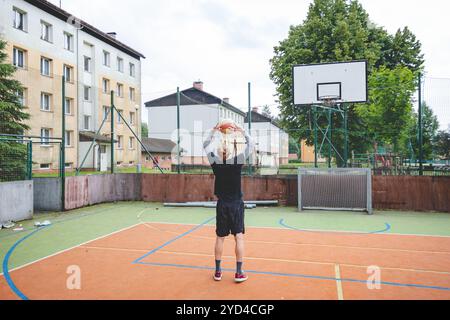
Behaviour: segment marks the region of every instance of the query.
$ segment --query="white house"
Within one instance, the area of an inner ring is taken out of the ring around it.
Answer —
[[[183,150],[181,160],[181,164],[194,165],[208,165],[208,160],[203,148],[203,143],[209,130],[210,130],[219,122],[224,119],[232,119],[243,128],[246,114],[238,108],[230,104],[227,98],[222,99],[204,91],[202,82],[195,82],[192,88],[180,92],[180,131],[181,141],[180,145]],[[148,110],[149,138],[169,139],[177,143],[177,93],[144,103]],[[176,159],[176,149],[173,152],[173,158]],[[179,163],[175,159],[174,163]]]
[[[277,122],[270,118],[258,113],[258,108],[253,108],[251,115],[251,135],[255,143],[256,153],[253,160],[258,167],[277,168],[281,165],[289,163],[289,135],[281,127]],[[245,128],[248,133],[248,127],[249,119],[247,114],[245,121]]]

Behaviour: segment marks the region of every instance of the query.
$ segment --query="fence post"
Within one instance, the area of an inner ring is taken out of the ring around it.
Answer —
[[[253,135],[252,134],[251,129],[252,131],[252,119],[251,100],[251,84],[249,81],[248,86],[248,122],[249,136]],[[249,165],[248,170],[249,176],[251,176],[253,172],[252,171],[252,166],[251,155],[249,155],[248,162]]]
[[[65,149],[66,145],[65,136],[66,129],[65,116],[65,100],[66,96],[65,91],[65,85],[66,79],[64,75],[62,77],[62,109],[61,107],[62,115],[62,129],[61,156],[61,204],[62,210],[60,211],[65,211]]]
[[[418,90],[418,121],[419,129],[418,127],[419,133],[419,175],[423,177],[423,156],[424,158],[423,149],[423,118],[422,97],[422,75],[419,71],[418,80],[418,85],[419,89]]]
[[[177,152],[178,160],[177,173],[180,174],[181,174],[181,149],[180,145],[181,141],[180,134],[180,108],[181,100],[180,93],[180,89],[181,88],[177,87]]]
[[[111,147],[110,153],[111,169],[111,174],[114,174],[114,129],[114,91],[112,90],[110,94],[111,96],[111,104],[110,108],[111,118],[111,136],[110,149]]]

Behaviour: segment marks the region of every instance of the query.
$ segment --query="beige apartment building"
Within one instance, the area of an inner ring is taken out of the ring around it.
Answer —
[[[15,78],[23,84],[22,100],[31,116],[29,123],[31,129],[24,134],[40,137],[40,143],[33,144],[33,170],[38,171],[57,170],[59,166],[59,146],[51,138],[65,136],[66,168],[70,170],[79,167],[83,163],[82,169],[107,170],[111,165],[110,122],[105,123],[101,131],[97,134],[111,104],[111,90],[115,92],[115,106],[136,133],[140,137],[141,109],[141,59],[146,58],[140,53],[117,40],[115,33],[105,33],[45,0],[2,0],[0,4],[0,37],[7,41],[7,50],[10,62],[17,67]],[[130,166],[140,162],[141,148],[131,132],[119,116],[115,113],[115,161],[117,166]],[[64,103],[62,95],[62,75],[66,76]],[[65,114],[66,132],[62,133],[62,119],[63,109]],[[88,152],[94,139],[94,147]]]

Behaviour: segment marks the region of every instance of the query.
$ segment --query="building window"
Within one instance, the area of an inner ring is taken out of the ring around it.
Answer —
[[[130,112],[130,125],[134,125],[135,121],[135,114],[134,112]]]
[[[135,93],[135,89],[130,87],[129,90],[129,98],[131,101],[135,101],[136,100]]]
[[[65,163],[65,169],[72,169],[73,165],[73,163]]]
[[[71,83],[73,82],[73,67],[66,65],[64,65],[63,70],[64,78],[65,76],[65,81]]]
[[[118,136],[118,137],[117,141],[118,139],[117,147],[118,149],[122,149],[123,147],[123,136]]]
[[[84,86],[84,100],[87,101],[91,101],[91,87],[87,86]]]
[[[121,124],[123,121],[122,122],[122,117],[120,116],[123,116],[123,110],[116,110],[118,111],[117,122],[117,123]]]
[[[91,127],[90,121],[91,123],[91,117],[87,115],[84,115],[84,130],[90,130],[90,125]]]
[[[44,21],[41,21],[41,39],[48,42],[52,42],[52,25]]]
[[[110,67],[110,53],[106,51],[103,51],[103,65],[109,67]]]
[[[118,83],[117,86],[117,96],[119,97],[123,97],[123,85]]]
[[[19,68],[24,68],[25,66],[25,51],[14,47],[13,52],[13,65]]]
[[[66,32],[64,32],[64,49],[69,51],[73,51],[73,35],[70,34]]]
[[[72,140],[73,132],[71,131],[66,131],[65,134],[65,146],[68,147],[72,147]]]
[[[84,71],[89,72],[91,72],[91,58],[84,56]]]
[[[47,76],[51,76],[51,64],[52,60],[44,57],[41,57],[41,75]]]
[[[103,79],[102,82],[102,87],[103,93],[108,94],[110,90],[110,81],[107,79]]]
[[[41,145],[44,146],[49,146],[50,144],[50,137],[51,137],[50,133],[50,129],[45,128],[41,128]]]
[[[129,137],[129,148],[130,150],[134,149],[134,139],[133,137]]]
[[[135,77],[136,75],[135,65],[132,63],[129,64],[130,71],[130,75],[131,77]]]
[[[110,107],[106,106],[103,106],[103,121],[110,121],[111,117],[110,114]]]
[[[50,164],[40,164],[40,169],[43,170],[49,170],[51,166]]]
[[[27,13],[24,11],[17,8],[13,8],[14,18],[13,24],[14,28],[24,31],[27,31]]]
[[[72,99],[70,98],[65,98],[65,106],[64,111],[65,109],[65,115],[72,115]]]
[[[41,110],[44,111],[50,111],[51,109],[51,95],[47,93],[41,93]]]
[[[21,90],[18,90],[17,92],[17,96],[19,101],[21,105],[21,106],[25,107],[26,105],[26,90],[25,88]]]
[[[117,60],[117,69],[118,71],[123,73],[124,69],[123,59],[118,57]]]

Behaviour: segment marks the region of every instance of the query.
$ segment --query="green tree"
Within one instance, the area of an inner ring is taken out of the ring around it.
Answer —
[[[367,137],[371,140],[374,147],[374,152],[376,152],[377,144],[381,143],[386,146],[392,146],[394,152],[405,152],[409,142],[411,128],[414,127],[413,96],[415,91],[416,85],[414,73],[406,67],[399,66],[392,70],[383,67],[373,72],[369,78],[369,93],[370,103],[356,106],[357,112],[366,125],[366,129]]]
[[[381,62],[382,60],[384,66],[393,69],[397,66],[401,65],[415,72],[420,71],[424,63],[424,56],[421,51],[421,44],[413,33],[406,26],[403,30],[399,29],[394,36],[389,36],[390,40],[386,49],[382,51]]]
[[[262,108],[262,115],[267,117],[271,119],[274,119],[274,116],[273,116],[270,108],[269,105],[264,105]]]
[[[20,92],[23,92],[23,88],[20,83],[12,78],[15,72],[15,67],[8,63],[6,63],[7,57],[5,50],[6,46],[6,42],[0,39],[0,133],[5,134],[12,134],[19,135],[30,128],[24,122],[31,117],[26,113],[21,101]],[[5,141],[5,139],[0,137],[0,181],[21,180],[25,179],[26,175],[26,168],[27,150],[26,145],[16,142]]]
[[[141,132],[142,138],[147,138],[149,133],[148,124],[144,122],[142,122],[141,127]]]
[[[434,151],[437,156],[442,159],[446,160],[450,160],[450,130],[446,130],[448,131],[439,131],[435,137],[434,138]]]
[[[384,29],[375,25],[369,18],[367,13],[358,1],[336,0],[315,0],[310,6],[306,19],[299,25],[291,26],[287,38],[281,41],[274,49],[274,57],[270,60],[271,68],[270,77],[276,86],[280,109],[280,117],[283,124],[287,129],[295,129],[296,138],[305,139],[310,146],[313,142],[312,121],[312,113],[310,108],[299,108],[293,105],[292,88],[292,66],[296,64],[303,64],[364,59],[368,60],[370,75],[383,66],[394,69],[398,66],[404,66],[414,72],[423,65],[423,57],[421,53],[421,45],[407,28],[393,36]],[[354,105],[349,105],[349,139],[350,149],[357,153],[362,153],[372,149],[373,139],[365,134],[368,124]],[[343,138],[341,131],[337,130],[333,135],[333,139],[340,150],[342,150]],[[334,123],[335,128],[342,128],[342,118],[335,114]],[[404,96],[409,96],[409,91],[399,95]],[[392,50],[401,50],[394,54]],[[319,124],[325,127],[325,121]]]
[[[425,160],[433,158],[434,154],[434,141],[439,129],[439,124],[438,119],[436,115],[434,115],[433,110],[425,103],[423,103],[423,152]],[[418,116],[416,113],[414,116],[414,125],[413,129],[410,134],[411,140],[411,144],[416,158],[419,158],[419,141],[418,130],[419,126],[418,121]]]

